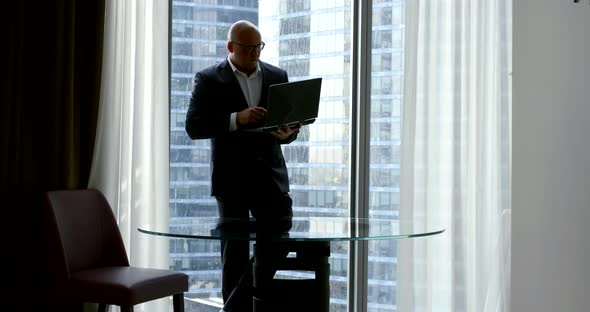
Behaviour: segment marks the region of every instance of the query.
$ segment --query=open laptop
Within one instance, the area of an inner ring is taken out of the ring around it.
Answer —
[[[314,122],[318,114],[322,78],[314,78],[310,79],[276,84],[269,86],[267,114],[264,124],[260,127],[248,129],[245,131],[262,132],[271,132],[276,130],[283,125],[293,126],[310,124]]]

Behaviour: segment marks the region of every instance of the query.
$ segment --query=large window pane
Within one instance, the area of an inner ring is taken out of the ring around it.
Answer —
[[[374,1],[372,6],[371,45],[370,133],[369,214],[370,218],[397,219],[400,196],[399,191],[400,156],[401,111],[403,60],[404,1]],[[395,240],[369,241],[368,268],[368,312],[387,312],[396,311],[396,282],[397,246]]]
[[[184,131],[184,118],[188,104],[194,74],[205,67],[220,62],[227,56],[226,37],[229,26],[236,20],[246,19],[259,26],[266,45],[260,59],[286,69],[291,81],[322,76],[323,80],[319,117],[314,124],[303,128],[297,141],[283,147],[291,180],[291,193],[295,218],[306,218],[310,216],[333,216],[348,217],[350,209],[349,175],[350,171],[350,113],[351,11],[351,3],[347,1],[277,0],[248,1],[239,0],[195,1],[173,1],[172,9],[170,163],[170,206],[171,226],[187,218],[218,216],[215,202],[210,196],[210,149],[208,140],[191,141]],[[221,303],[220,282],[219,242],[213,241],[172,240],[170,246],[170,268],[191,275],[189,292],[185,295],[193,299],[186,306],[187,311],[219,311],[213,305]],[[348,311],[348,243],[331,246],[331,311]],[[209,310],[204,303],[212,305]]]

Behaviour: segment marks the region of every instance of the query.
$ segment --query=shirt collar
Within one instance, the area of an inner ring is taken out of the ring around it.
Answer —
[[[256,71],[250,76],[248,76],[244,73],[239,70],[232,62],[228,55],[227,60],[231,67],[234,74],[238,74],[242,75],[247,78],[251,78],[255,77],[259,74],[261,70],[260,68],[259,61],[256,66]]]

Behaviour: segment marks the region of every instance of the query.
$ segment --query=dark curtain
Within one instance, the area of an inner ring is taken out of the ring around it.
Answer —
[[[8,34],[4,39],[3,49],[7,56],[3,58],[2,107],[0,114],[0,147],[3,155],[0,170],[0,185],[23,185],[45,189],[79,188],[87,185],[95,134],[100,85],[104,20],[104,1],[66,0],[60,1],[15,1],[11,4],[12,10],[5,10]]]
[[[4,279],[9,295],[3,304],[15,305],[14,311],[36,311],[47,310],[52,304],[47,279],[46,251],[43,234],[43,192],[49,190],[83,188],[87,186],[94,144],[100,87],[105,0],[43,0],[37,1],[8,1],[2,4],[0,21],[2,36],[1,54],[0,159],[0,176],[2,215],[4,222],[2,226],[3,258],[8,261],[3,270],[9,272],[9,280]]]

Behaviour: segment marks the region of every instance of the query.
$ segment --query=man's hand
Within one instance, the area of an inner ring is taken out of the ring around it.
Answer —
[[[236,123],[239,128],[245,126],[255,126],[261,123],[264,119],[266,115],[267,109],[260,107],[251,107],[236,113]]]
[[[283,125],[282,127],[275,131],[271,132],[271,133],[276,139],[280,140],[284,140],[291,136],[294,132],[300,129],[300,125],[294,126],[295,127],[290,127],[287,125]]]

